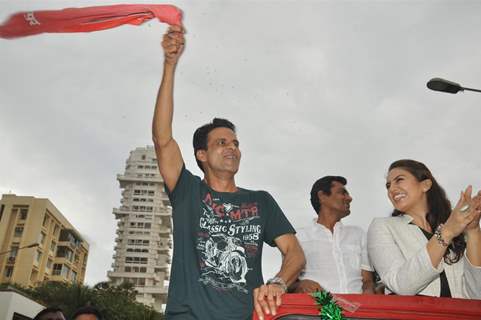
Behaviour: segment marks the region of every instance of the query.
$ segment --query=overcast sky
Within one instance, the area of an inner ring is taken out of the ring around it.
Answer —
[[[184,10],[187,45],[176,72],[174,134],[181,147],[188,168],[200,175],[192,154],[191,139],[194,129],[216,116],[229,118],[237,125],[243,156],[236,183],[243,187],[270,191],[295,227],[306,226],[315,216],[309,202],[309,190],[315,179],[328,174],[343,175],[348,179],[347,187],[353,197],[352,212],[344,223],[360,225],[366,230],[372,218],[388,215],[391,209],[384,186],[387,166],[394,160],[411,158],[424,162],[455,202],[460,191],[468,184],[481,189],[481,155],[480,144],[481,94],[467,92],[451,95],[428,90],[425,83],[432,77],[442,77],[476,89],[481,87],[480,1],[223,1],[169,2]],[[47,34],[12,40],[0,40],[0,192],[49,198],[90,243],[86,282],[92,284],[104,280],[112,262],[116,223],[111,208],[119,206],[121,196],[116,174],[123,172],[128,153],[136,147],[151,144],[151,118],[162,67],[160,39],[167,26],[152,20],[139,27],[125,26],[101,32],[80,34]],[[64,8],[116,3],[112,1],[38,1],[0,0],[0,21],[17,11]],[[264,252],[264,277],[272,277],[281,263],[275,248]]]

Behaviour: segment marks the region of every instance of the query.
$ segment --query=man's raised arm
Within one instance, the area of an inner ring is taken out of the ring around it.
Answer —
[[[152,128],[153,140],[156,152],[159,170],[168,189],[172,191],[176,185],[182,168],[183,162],[182,156],[177,142],[173,139],[172,132],[173,106],[173,92],[175,71],[178,60],[184,48],[184,41],[183,28],[180,26],[171,26],[163,37],[162,45],[164,52],[164,66],[162,80],[158,93],[153,119]]]

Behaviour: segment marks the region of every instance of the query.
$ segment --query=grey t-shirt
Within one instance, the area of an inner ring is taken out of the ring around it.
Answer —
[[[263,283],[261,261],[263,241],[275,247],[274,240],[281,235],[295,231],[273,198],[266,191],[253,191],[242,189],[232,193],[217,192],[208,187],[199,177],[195,176],[184,167],[175,188],[172,192],[167,191],[173,208],[174,250],[166,313],[167,319],[206,319],[239,320],[250,319],[253,311],[252,291]]]

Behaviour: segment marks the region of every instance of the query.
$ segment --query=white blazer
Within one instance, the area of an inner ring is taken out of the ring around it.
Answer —
[[[418,226],[409,223],[414,219],[408,215],[402,215],[397,217],[379,218],[374,219],[369,227],[367,244],[369,257],[372,264],[389,291],[402,295],[419,295],[440,296],[440,279],[439,275],[444,269],[448,281],[452,297],[459,298],[481,299],[481,267],[476,267],[472,265],[465,255],[456,263],[449,265],[442,260],[437,268],[433,268],[426,246],[428,241]]]

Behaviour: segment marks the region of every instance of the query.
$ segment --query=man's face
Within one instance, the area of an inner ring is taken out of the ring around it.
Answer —
[[[58,311],[59,312],[50,312],[41,316],[40,320],[66,320],[62,312]]]
[[[239,147],[239,142],[237,139],[236,134],[230,129],[221,127],[213,130],[208,134],[207,146],[207,150],[199,150],[197,153],[198,158],[204,165],[207,170],[205,171],[222,172],[228,172],[234,174],[238,171],[240,162],[241,154]]]
[[[78,316],[73,320],[98,320],[96,316],[93,314],[83,314]]]
[[[331,194],[327,195],[321,192],[320,200],[321,204],[321,211],[323,207],[339,214],[340,219],[350,214],[350,205],[352,198],[343,184],[337,181],[333,181],[331,185]]]

